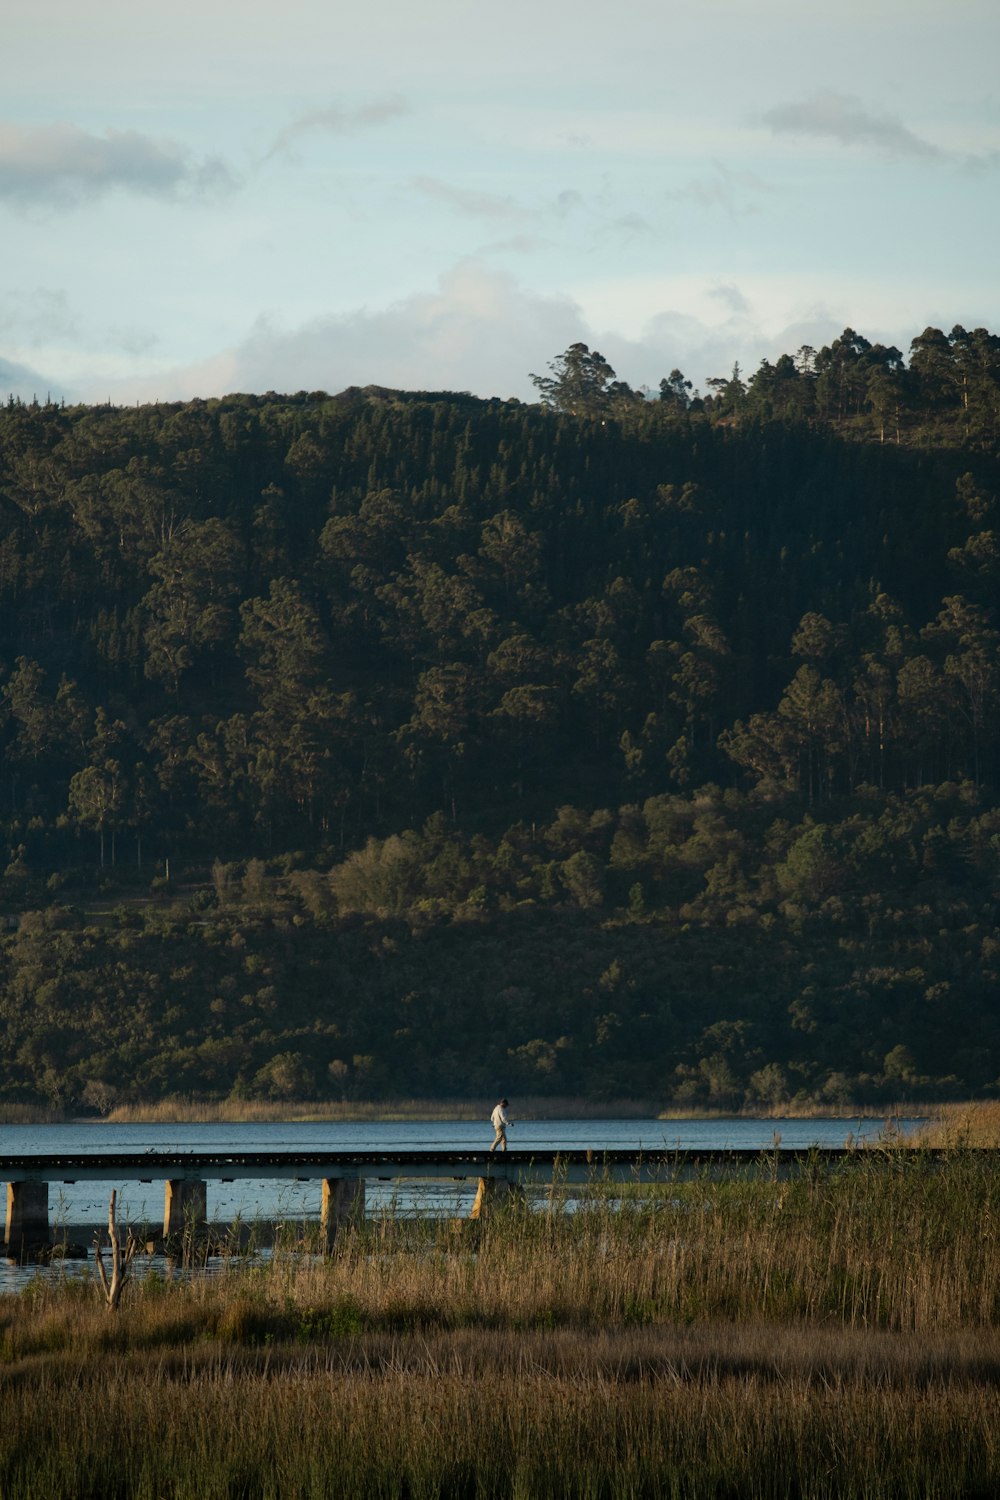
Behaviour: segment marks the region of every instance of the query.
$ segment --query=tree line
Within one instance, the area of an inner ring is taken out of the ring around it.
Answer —
[[[557,410],[592,417],[620,415],[653,399],[672,414],[705,413],[720,419],[774,419],[820,422],[885,442],[951,440],[988,450],[997,440],[1000,416],[1000,337],[981,327],[970,331],[956,324],[949,334],[930,326],[910,342],[908,361],[897,347],[874,343],[850,328],[818,350],[808,344],[771,362],[766,357],[747,379],[737,363],[729,375],[708,378],[704,395],[675,367],[654,392],[620,380],[604,356],[579,342],[548,364],[549,374],[531,376],[543,404]]]

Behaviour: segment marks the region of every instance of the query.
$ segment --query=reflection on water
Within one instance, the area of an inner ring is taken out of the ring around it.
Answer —
[[[379,1122],[307,1121],[259,1123],[153,1125],[94,1123],[0,1127],[0,1155],[34,1152],[79,1154],[152,1149],[181,1152],[224,1148],[233,1151],[472,1149],[487,1147],[493,1136],[488,1122],[422,1120]],[[727,1148],[765,1149],[779,1142],[783,1147],[840,1146],[848,1139],[874,1141],[886,1127],[884,1119],[540,1120],[517,1120],[515,1113],[509,1139],[512,1148],[545,1150],[622,1148],[648,1150]],[[51,1185],[49,1193],[50,1223],[55,1226],[91,1226],[83,1240],[92,1258],[93,1229],[106,1224],[109,1196],[117,1188],[120,1223],[159,1229],[163,1223],[164,1183],[111,1180]],[[321,1182],[241,1181],[225,1183],[207,1180],[208,1218],[215,1223],[318,1220],[320,1210]],[[384,1214],[463,1217],[471,1207],[477,1181],[407,1181],[399,1183],[368,1180],[366,1197],[368,1217]],[[0,1261],[0,1292],[17,1290],[34,1276],[92,1274],[82,1262],[47,1269],[19,1268]],[[923,1122],[903,1119],[892,1125],[904,1132]]]

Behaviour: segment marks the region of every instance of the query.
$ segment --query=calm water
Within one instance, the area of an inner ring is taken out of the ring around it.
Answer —
[[[45,1153],[149,1149],[187,1151],[218,1148],[238,1150],[475,1148],[489,1146],[493,1134],[488,1122],[424,1121],[403,1122],[313,1122],[155,1125],[87,1123],[35,1126],[0,1126],[0,1155],[34,1151]],[[848,1138],[874,1140],[884,1128],[885,1119],[567,1120],[518,1121],[514,1115],[509,1137],[511,1148],[566,1149],[767,1148],[779,1137],[782,1147],[839,1146]],[[105,1223],[110,1192],[117,1188],[121,1223],[163,1225],[164,1184],[113,1180],[49,1186],[50,1223],[95,1226]],[[227,1184],[207,1181],[208,1216],[215,1222],[319,1218],[321,1183],[243,1181]],[[386,1211],[460,1215],[469,1210],[476,1183],[408,1183],[367,1183],[368,1215]],[[24,1285],[26,1272],[0,1261],[0,1293]],[[904,1131],[920,1121],[899,1121]]]

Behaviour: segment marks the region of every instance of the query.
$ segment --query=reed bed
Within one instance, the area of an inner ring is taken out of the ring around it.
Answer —
[[[496,1099],[484,1100],[304,1101],[299,1102],[254,1100],[195,1101],[173,1097],[147,1104],[119,1106],[106,1116],[112,1123],[263,1123],[302,1120],[361,1121],[458,1120],[487,1121]],[[657,1107],[652,1102],[632,1099],[607,1101],[600,1103],[565,1097],[533,1097],[518,1099],[518,1119],[619,1119],[656,1117]]]
[[[945,1147],[1000,1147],[1000,1100],[959,1102],[934,1106],[931,1118],[915,1137],[921,1145]]]
[[[738,1181],[697,1180],[622,1191],[599,1181],[571,1214],[557,1188],[549,1212],[512,1204],[479,1225],[379,1219],[341,1234],[332,1256],[318,1257],[280,1240],[267,1263],[223,1260],[213,1274],[140,1274],[127,1286],[119,1315],[105,1314],[90,1275],[33,1282],[23,1294],[0,1300],[0,1495],[23,1497],[355,1497],[677,1497],[982,1496],[1000,1493],[1000,1182],[977,1151],[896,1153],[863,1150],[835,1168],[816,1161],[792,1181],[771,1180],[766,1166]]]
[[[46,1106],[0,1101],[0,1125],[31,1125],[62,1122],[65,1118],[64,1112],[54,1111]]]

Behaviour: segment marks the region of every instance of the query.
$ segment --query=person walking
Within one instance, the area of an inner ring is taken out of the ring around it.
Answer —
[[[510,1122],[505,1112],[509,1102],[506,1098],[502,1098],[494,1108],[491,1114],[491,1120],[495,1133],[495,1138],[489,1149],[491,1153],[499,1146],[501,1151],[505,1152],[507,1148],[506,1132]]]

